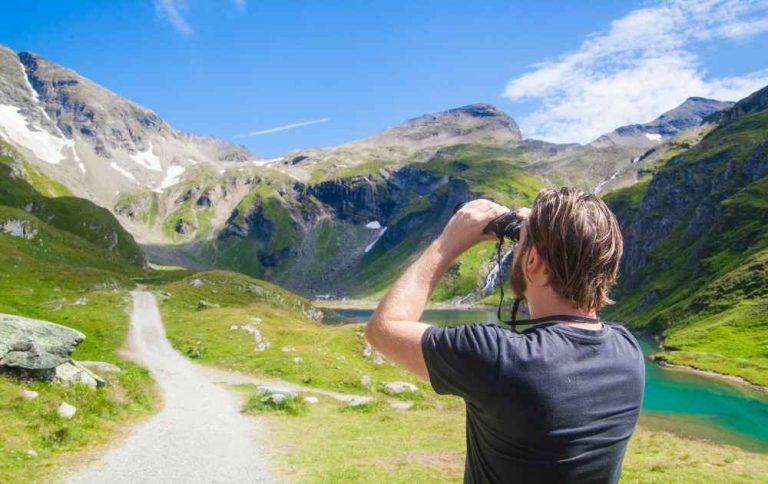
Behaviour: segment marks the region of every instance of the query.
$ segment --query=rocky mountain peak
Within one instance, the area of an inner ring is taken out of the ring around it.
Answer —
[[[665,112],[651,122],[640,124],[633,124],[620,127],[615,130],[600,137],[589,145],[597,147],[616,146],[629,146],[645,148],[650,148],[676,136],[688,129],[699,126],[706,118],[719,111],[732,106],[733,102],[726,102],[699,97],[690,97],[676,107]]]
[[[505,113],[492,105],[484,103],[478,103],[417,117],[383,131],[356,144],[403,147],[418,150],[448,144],[475,143],[496,143],[519,142],[522,138],[519,127],[514,120]]]

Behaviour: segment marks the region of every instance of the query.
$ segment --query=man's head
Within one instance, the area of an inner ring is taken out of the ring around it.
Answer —
[[[531,292],[551,291],[577,309],[589,312],[597,311],[611,302],[607,295],[618,275],[619,262],[623,251],[623,241],[617,221],[605,203],[595,196],[572,188],[542,189],[534,201],[530,214],[522,228],[519,246],[514,256],[511,274],[511,286],[517,297],[531,299]]]

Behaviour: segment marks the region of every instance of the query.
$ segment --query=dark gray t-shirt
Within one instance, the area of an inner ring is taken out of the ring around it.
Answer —
[[[636,339],[622,326],[605,324],[601,330],[593,331],[565,325],[550,324],[535,326],[521,333],[490,324],[450,327],[429,327],[422,337],[422,346],[431,384],[437,393],[458,395],[466,401],[467,451],[464,482],[569,483],[602,483],[618,481],[626,445],[635,428],[641,407],[645,376],[643,356]]]

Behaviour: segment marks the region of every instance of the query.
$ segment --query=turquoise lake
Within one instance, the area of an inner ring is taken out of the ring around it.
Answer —
[[[664,368],[646,359],[646,384],[641,423],[647,427],[659,430],[665,430],[688,437],[736,445],[752,451],[768,452],[768,395],[754,391],[737,384],[684,371]],[[443,309],[426,311],[421,319],[432,324],[449,325],[476,323],[493,323],[497,322],[495,311],[487,310],[464,310]],[[336,313],[352,322],[365,322],[373,311],[359,309],[335,309]],[[656,350],[651,341],[640,339],[645,355],[651,354]]]

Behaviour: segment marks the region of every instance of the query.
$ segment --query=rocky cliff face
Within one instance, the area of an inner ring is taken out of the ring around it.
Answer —
[[[658,170],[647,185],[635,188],[634,203],[617,204],[625,240],[625,254],[622,266],[622,294],[634,295],[636,302],[626,304],[625,310],[665,307],[655,312],[652,321],[661,328],[674,323],[674,319],[717,303],[699,298],[688,300],[679,293],[683,286],[688,295],[705,290],[727,274],[738,270],[767,246],[768,211],[758,209],[765,203],[768,174],[768,112],[765,94],[767,87],[717,115],[718,126],[693,147],[672,158]],[[618,201],[615,195],[607,199],[612,203]],[[730,299],[726,293],[718,296]],[[669,301],[679,302],[677,307]]]
[[[387,280],[401,263],[433,237],[447,220],[456,204],[474,197],[465,182],[414,167],[407,167],[393,171],[383,170],[377,174],[325,181],[314,185],[307,185],[297,182],[266,188],[262,185],[250,206],[241,208],[245,213],[234,213],[218,237],[219,259],[243,266],[242,254],[253,254],[253,259],[245,264],[254,272],[267,276],[293,289],[309,295],[325,294],[342,295],[372,287],[378,282]],[[385,258],[393,263],[368,279],[358,276],[369,266],[382,263]]]
[[[255,159],[243,147],[211,138],[190,135],[176,131],[151,111],[116,95],[71,70],[28,52],[17,53],[0,46],[0,134],[19,149],[48,175],[63,183],[76,193],[109,207],[117,200],[118,194],[147,188],[160,191],[176,184],[188,169],[203,164],[222,169]]]

